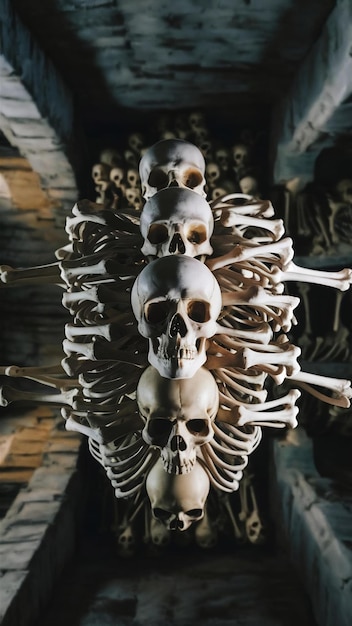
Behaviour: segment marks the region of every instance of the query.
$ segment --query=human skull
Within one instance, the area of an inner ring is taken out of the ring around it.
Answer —
[[[162,460],[160,458],[151,469],[148,474],[146,482],[146,488],[148,496],[150,500],[153,516],[162,522],[170,530],[186,531],[193,523],[202,519],[204,515],[204,509],[210,486],[210,481],[205,469],[197,461],[192,471],[186,474],[170,474],[164,471]]]
[[[136,155],[133,150],[127,148],[124,152],[124,158],[126,163],[128,167],[136,169],[138,168],[138,159]]]
[[[105,185],[105,184],[108,180],[109,182],[110,168],[107,164],[103,163],[98,163],[93,165],[92,170],[91,172],[94,184],[97,186]]]
[[[230,166],[230,154],[228,149],[224,148],[220,148],[216,150],[215,155],[216,162],[217,162],[220,168],[223,172],[227,172],[229,170]]]
[[[200,195],[205,196],[204,188],[205,184],[204,174],[205,170],[205,163],[204,158],[200,150],[193,144],[180,139],[165,139],[155,144],[145,152],[140,162],[139,168],[143,197],[147,200],[151,197],[158,191],[167,187],[177,186],[191,189]]]
[[[259,194],[258,182],[256,178],[252,176],[248,175],[243,177],[239,180],[239,185],[242,193],[254,196]]]
[[[173,255],[157,259],[148,264],[140,273],[134,283],[131,294],[132,309],[138,322],[138,329],[141,335],[149,339],[149,350],[148,357],[149,363],[157,369],[161,376],[168,378],[188,378],[193,376],[206,360],[206,339],[212,337],[217,331],[217,319],[221,311],[222,303],[220,287],[211,271],[201,262],[193,258],[182,255]]]
[[[189,115],[188,122],[189,120],[189,125],[192,131],[195,133],[202,129],[202,130],[206,128],[206,124],[204,116],[202,112],[200,111],[194,111]]]
[[[139,187],[140,179],[139,180],[139,175],[137,169],[131,168],[127,170],[127,183],[128,183],[130,187],[135,188]]]
[[[213,214],[207,201],[202,197],[188,189],[176,187],[163,189],[151,197],[145,204],[141,215],[140,228],[144,241],[142,249],[143,254],[150,257],[159,257],[174,254],[183,254],[194,257],[202,255],[211,255],[213,251],[209,241],[213,231],[214,223]]]
[[[214,188],[215,186],[216,181],[219,180],[220,176],[220,169],[218,164],[214,162],[211,162],[207,164],[206,169],[206,176],[207,184],[208,184],[210,188]]]
[[[144,139],[142,134],[138,132],[137,132],[130,134],[128,138],[128,144],[131,149],[132,150],[138,155],[140,155],[144,144]]]
[[[338,196],[341,201],[346,203],[347,204],[352,205],[352,180],[350,179],[342,179],[337,183],[336,187],[336,191]]]
[[[123,168],[119,167],[113,167],[110,172],[110,179],[114,186],[118,188],[122,187],[122,183],[125,173]]]
[[[162,377],[154,367],[148,367],[141,376],[137,388],[137,401],[140,414],[147,421],[141,435],[147,444],[160,448],[164,470],[170,473],[181,474],[190,472],[195,465],[197,452],[197,448],[211,440],[213,436],[212,422],[217,414],[219,402],[218,388],[214,378],[208,370],[201,367],[191,379],[174,380]]]
[[[125,192],[125,196],[128,202],[128,204],[138,210],[139,210],[141,209],[142,201],[139,188],[134,188],[130,187],[132,188],[127,188]]]
[[[238,143],[233,146],[232,153],[234,165],[235,170],[239,169],[241,170],[246,168],[249,164],[250,158],[250,153],[249,148],[246,144]]]

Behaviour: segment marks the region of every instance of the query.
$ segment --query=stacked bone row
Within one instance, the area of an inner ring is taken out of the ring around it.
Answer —
[[[242,514],[248,539],[258,538],[258,521],[255,496],[248,476],[241,482],[250,455],[260,442],[263,425],[278,428],[296,426],[298,386],[334,406],[347,407],[351,396],[350,382],[301,372],[298,360],[300,350],[288,338],[299,299],[284,293],[286,280],[321,284],[345,291],[351,286],[351,270],[320,272],[302,268],[293,263],[292,240],[284,235],[283,220],[275,219],[271,202],[240,193],[229,194],[209,203],[205,196],[205,160],[200,150],[185,140],[165,139],[148,149],[140,160],[139,173],[145,202],[142,212],[131,207],[119,212],[87,200],[77,202],[66,225],[70,245],[55,252],[59,262],[49,266],[24,270],[2,269],[2,282],[21,285],[31,280],[60,283],[64,288],[63,303],[74,319],[65,329],[63,369],[68,378],[54,380],[34,372],[21,374],[60,388],[60,396],[42,397],[42,401],[51,401],[61,405],[67,428],[88,435],[90,451],[103,467],[120,502],[126,503],[120,528],[121,542],[130,542],[133,524],[142,510],[148,518],[146,535],[156,543],[164,543],[170,531],[194,528],[200,545],[211,545],[214,535],[207,505],[213,495],[227,513],[237,538],[242,536],[227,497],[240,487]],[[283,382],[294,388],[268,397],[272,385],[279,391]],[[8,386],[2,393],[3,404],[17,396]],[[7,368],[6,375],[20,375],[18,368]]]
[[[92,455],[103,465],[118,498],[134,498],[136,511],[146,488],[154,518],[169,530],[184,530],[203,519],[210,487],[225,494],[237,490],[249,457],[260,441],[262,426],[283,427],[296,425],[298,389],[293,389],[280,398],[266,400],[268,376],[278,386],[286,379],[306,386],[311,383],[332,389],[333,399],[325,395],[327,401],[346,406],[350,394],[348,381],[339,382],[302,374],[297,360],[300,350],[287,339],[299,299],[284,294],[284,280],[330,281],[331,286],[345,290],[350,286],[351,271],[325,274],[307,271],[293,264],[292,241],[283,235],[283,221],[273,219],[272,203],[241,194],[226,195],[210,205],[205,198],[205,160],[199,149],[185,140],[162,140],[146,151],[140,163],[139,170],[145,204],[140,215],[132,210],[112,214],[86,201],[78,203],[66,225],[77,260],[62,263],[67,290],[63,301],[75,318],[66,328],[65,365],[71,375],[78,375],[82,391],[73,410],[65,411],[67,426],[88,433]],[[134,408],[133,395],[136,390],[138,413]],[[130,295],[134,318],[130,310]]]

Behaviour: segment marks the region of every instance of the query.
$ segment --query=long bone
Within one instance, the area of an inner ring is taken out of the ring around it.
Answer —
[[[282,273],[280,280],[283,281],[294,281],[307,282],[327,286],[344,291],[348,290],[352,282],[352,269],[346,268],[336,272],[323,271],[310,269],[298,266],[294,263],[290,262]]]
[[[274,210],[272,204],[269,200],[259,200],[250,195],[241,193],[232,193],[223,196],[216,200],[210,203],[212,211],[216,213],[221,209],[221,214],[223,209],[232,210],[239,214],[256,216],[260,215],[266,218],[272,217],[274,214]]]
[[[299,411],[298,407],[288,404],[275,411],[252,411],[243,406],[233,407],[232,412],[235,421],[239,426],[243,426],[247,424],[263,426],[268,426],[274,428],[283,428],[287,426],[294,428],[297,426],[297,421],[296,417]]]
[[[219,341],[224,345],[231,349],[238,349],[238,346],[243,344],[243,342],[253,342],[253,344],[263,344],[267,345],[272,338],[273,332],[268,322],[263,322],[259,324],[253,329],[240,329],[233,326],[232,327],[227,325],[227,319],[230,323],[232,315],[222,319],[223,324],[217,324],[218,332],[215,336],[215,341]]]
[[[73,406],[75,399],[79,393],[78,389],[61,390],[60,394],[57,394],[29,392],[15,389],[7,385],[0,387],[0,405],[4,407],[9,405],[10,403],[20,401],[33,402],[39,405],[44,404],[61,407],[64,405]]]
[[[279,267],[284,268],[292,260],[293,256],[292,239],[287,237],[274,243],[261,245],[237,245],[229,252],[220,257],[208,259],[205,264],[213,271],[234,263],[243,261],[251,258],[256,257],[269,263],[275,262]]]
[[[89,438],[94,440],[98,443],[102,443],[102,440],[99,434],[92,428],[76,420],[72,414],[71,417],[65,418],[65,430],[73,432],[77,432],[84,435]]]
[[[125,327],[120,322],[120,317],[116,316],[115,321],[98,325],[83,326],[79,326],[76,324],[65,324],[65,334],[67,339],[74,342],[80,338],[98,336],[103,338],[110,342],[117,341],[125,331]]]
[[[58,389],[66,389],[78,386],[78,379],[66,378],[61,378],[58,376],[63,376],[64,374],[63,368],[59,365],[43,367],[20,367],[13,365],[9,366],[0,366],[0,374],[14,378],[26,378],[46,385]],[[48,375],[49,374],[56,374],[58,377]]]
[[[312,395],[325,402],[334,405],[345,408],[349,408],[352,395],[351,381],[344,379],[338,379],[331,377],[322,376],[302,371],[287,376],[287,379],[298,383],[301,388],[307,391]],[[330,397],[320,392],[310,385],[314,385],[329,389],[334,393],[333,397]]]
[[[122,291],[120,285],[116,286],[112,282],[109,286],[102,284],[95,285],[85,290],[73,291],[64,292],[62,300],[63,306],[69,308],[73,305],[82,301],[89,300],[95,303],[104,304],[114,304],[114,306],[123,304],[126,305],[130,303],[130,294]]]
[[[81,264],[77,266],[76,264],[72,267],[69,262],[61,262],[61,278],[69,285],[78,281],[83,283],[85,277],[94,275],[99,277],[114,276],[114,275],[128,277],[134,277],[139,273],[139,268],[132,266],[127,266],[115,261],[111,259],[101,259],[101,260],[92,264]]]
[[[115,342],[109,342],[102,340],[98,341],[98,340],[87,343],[70,342],[67,338],[62,343],[65,354],[69,357],[74,354],[78,354],[86,357],[89,361],[110,360],[117,361],[123,363],[128,363],[140,368],[147,366],[147,359],[146,354],[139,353],[135,351],[126,352],[115,347]]]
[[[284,225],[282,219],[271,220],[257,218],[245,215],[240,215],[234,210],[229,210],[226,216],[223,215],[221,222],[225,227],[235,227],[239,234],[243,236],[246,229],[254,227],[259,229],[263,229],[273,236],[267,235],[264,239],[277,241],[284,235],[285,231]],[[256,241],[257,237],[253,240]],[[253,241],[252,237],[250,241]]]
[[[2,282],[7,285],[15,285],[20,284],[20,286],[32,284],[54,284],[62,287],[64,284],[61,278],[60,273],[59,262],[57,262],[52,264],[28,268],[16,268],[6,265],[0,265],[0,287]]]

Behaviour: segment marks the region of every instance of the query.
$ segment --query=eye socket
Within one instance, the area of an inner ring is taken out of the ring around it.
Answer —
[[[195,519],[199,519],[203,514],[203,510],[201,509],[193,509],[186,512],[186,514],[187,516],[192,518]]]
[[[145,318],[148,323],[153,324],[157,324],[165,321],[168,316],[169,312],[169,305],[167,301],[156,302],[147,304],[145,308]]]
[[[161,446],[164,442],[164,438],[168,438],[172,429],[172,424],[169,420],[160,418],[156,418],[151,420],[150,421],[148,427],[148,435],[154,440],[159,440],[163,439]]]
[[[210,317],[209,312],[209,306],[207,302],[194,300],[188,303],[187,312],[188,317],[193,321],[203,323],[209,321]]]
[[[182,176],[182,181],[185,186],[191,189],[193,189],[198,186],[203,182],[203,177],[201,172],[197,169],[193,168],[190,168],[184,172]]]
[[[190,224],[187,236],[188,241],[193,244],[200,244],[207,240],[207,234],[206,227],[202,224]]]
[[[148,237],[147,235],[148,241],[152,244],[160,244],[164,242],[168,239],[168,230],[166,226],[162,224],[151,224],[151,225],[148,232]]]
[[[187,422],[187,427],[191,434],[196,435],[208,436],[209,430],[208,425],[206,421],[202,419],[192,419]]]
[[[150,174],[148,179],[148,183],[151,187],[156,188],[160,190],[168,186],[168,175],[162,170],[157,168],[152,170]]]
[[[154,517],[162,521],[166,521],[171,517],[172,513],[168,511],[164,510],[160,508],[154,508],[153,511]]]

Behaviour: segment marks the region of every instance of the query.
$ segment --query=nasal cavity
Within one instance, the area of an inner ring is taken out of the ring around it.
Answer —
[[[174,435],[171,440],[170,443],[170,447],[172,451],[172,452],[181,451],[181,452],[186,450],[187,446],[187,445],[184,439],[179,435]]]
[[[185,254],[186,251],[184,243],[180,234],[181,233],[175,233],[170,243],[169,248],[169,252],[172,254],[178,251],[181,254]]]
[[[183,319],[180,314],[176,313],[172,319],[171,321],[169,333],[171,337],[175,337],[179,335],[184,338],[187,333],[187,328],[185,323]]]

